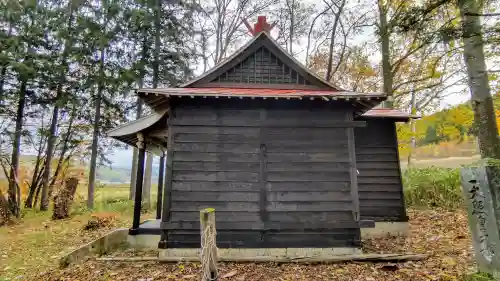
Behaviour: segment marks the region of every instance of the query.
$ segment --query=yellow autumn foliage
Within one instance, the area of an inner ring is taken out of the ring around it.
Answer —
[[[464,156],[476,153],[474,130],[474,114],[470,104],[465,103],[449,108],[421,118],[415,121],[415,135],[418,154],[423,157],[452,156]],[[400,155],[403,158],[407,157],[410,149],[410,144],[412,135],[409,122],[402,124],[398,124],[397,127]],[[500,124],[500,97],[497,93],[494,97],[494,101],[497,124]],[[460,152],[456,146],[461,146]]]
[[[85,167],[74,163],[68,163],[66,162],[62,164],[61,170],[55,182],[54,191],[57,191],[64,184],[65,180],[71,177],[75,177],[79,179],[79,185],[86,185],[87,173]],[[29,185],[31,182],[34,171],[34,167],[33,163],[27,162],[20,164],[18,175],[18,179],[21,190],[21,197],[23,201],[28,194],[29,190]],[[0,188],[5,195],[8,188],[8,179],[0,179]],[[54,160],[54,162],[52,165],[52,173],[54,173],[57,166],[57,161],[59,160]]]

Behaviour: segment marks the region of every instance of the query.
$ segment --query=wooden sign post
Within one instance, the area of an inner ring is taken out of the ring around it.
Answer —
[[[202,281],[210,281],[217,280],[217,263],[218,259],[216,241],[215,211],[216,210],[212,208],[208,208],[200,211],[200,221],[201,253],[200,259],[201,263],[202,271]]]
[[[476,167],[464,167],[461,171],[461,179],[463,195],[467,206],[469,225],[472,236],[474,250],[477,264],[480,272],[486,272],[492,274],[496,280],[500,280],[500,235],[499,231],[500,221],[500,199],[497,194],[500,190],[500,186],[496,175],[500,168],[494,166],[480,165]]]

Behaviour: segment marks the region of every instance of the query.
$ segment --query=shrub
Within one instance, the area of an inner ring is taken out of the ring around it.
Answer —
[[[434,167],[430,167],[428,168],[410,168],[403,171],[403,180],[405,197],[405,201],[408,206],[423,207],[433,207],[458,208],[462,206],[463,202],[460,179],[460,173],[459,169],[442,168]]]

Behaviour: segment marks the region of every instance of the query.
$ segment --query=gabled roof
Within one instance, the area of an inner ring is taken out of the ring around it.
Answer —
[[[261,32],[230,56],[200,76],[179,86],[180,88],[189,87],[199,87],[199,84],[207,83],[214,78],[235,66],[235,65],[251,55],[262,46],[266,47],[274,55],[282,60],[289,67],[306,78],[311,84],[319,85],[323,88],[336,91],[345,91],[322,78],[315,73],[311,71],[292,56],[277,43],[266,31]]]

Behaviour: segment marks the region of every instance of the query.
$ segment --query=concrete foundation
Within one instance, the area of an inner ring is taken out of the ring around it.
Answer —
[[[86,260],[89,256],[96,255],[102,255],[110,252],[120,247],[128,247],[127,242],[128,228],[120,228],[122,229],[117,229],[91,242],[86,244],[75,250],[67,254],[60,258],[59,263],[60,267],[65,267],[71,264],[78,263]]]
[[[138,250],[154,250],[158,249],[158,244],[162,236],[158,235],[128,235],[127,240],[128,243],[131,248]]]
[[[134,235],[128,235],[129,228],[122,228],[114,231],[79,248],[64,256],[60,260],[60,265],[64,267],[70,264],[80,262],[92,255],[102,255],[120,247],[126,247],[141,250],[159,250],[159,260],[163,257],[173,257],[186,258],[199,257],[199,249],[184,249],[180,248],[162,249],[158,249],[158,244],[160,240],[160,235],[148,235],[144,234]],[[226,258],[277,257],[293,258],[310,257],[325,257],[362,254],[361,248],[236,248],[224,249],[222,248],[218,249],[219,257]],[[409,233],[409,222],[375,222],[375,228],[361,228],[361,239],[377,238],[391,236],[407,236]]]
[[[315,256],[336,256],[362,254],[362,250],[358,248],[231,248],[229,249],[218,249],[218,255],[222,258],[241,258],[264,257],[280,257],[295,258]],[[186,258],[199,257],[200,253],[200,249],[159,249],[159,260],[166,257],[182,257]]]
[[[377,238],[381,238],[391,236],[409,236],[409,222],[375,222],[375,228],[361,228],[361,236],[362,240],[364,239]]]

